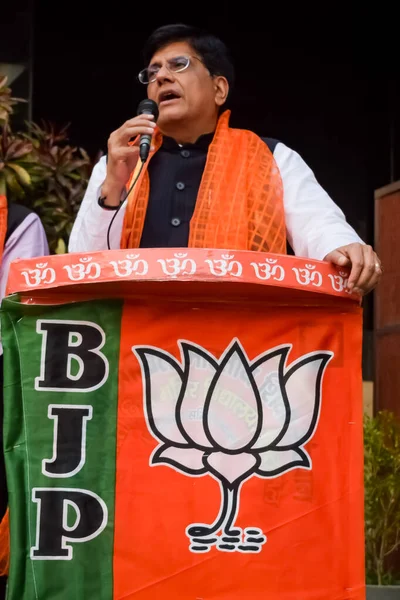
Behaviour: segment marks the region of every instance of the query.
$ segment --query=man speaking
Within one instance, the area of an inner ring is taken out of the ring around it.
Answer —
[[[139,74],[139,81],[146,86],[149,103],[132,118],[111,134],[108,143],[108,153],[95,167],[70,237],[69,252],[80,252],[122,248],[177,247],[216,248],[285,253],[287,239],[296,255],[330,261],[341,266],[350,266],[349,289],[366,294],[377,284],[382,271],[379,259],[371,247],[365,244],[347,222],[342,212],[317,182],[313,173],[298,154],[280,142],[229,126],[229,111],[224,108],[234,82],[234,69],[225,44],[214,36],[189,26],[179,24],[163,26],[152,33],[144,48],[145,67]]]

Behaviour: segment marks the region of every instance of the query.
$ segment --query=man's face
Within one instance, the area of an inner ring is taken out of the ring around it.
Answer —
[[[157,102],[159,109],[158,125],[162,131],[164,126],[168,128],[175,123],[184,122],[188,123],[215,117],[220,103],[218,99],[218,87],[215,81],[194,50],[187,42],[175,42],[157,51],[150,62],[150,68],[157,72],[155,81],[148,84],[148,97]],[[174,72],[173,69],[186,65],[189,58],[189,66],[180,72]]]

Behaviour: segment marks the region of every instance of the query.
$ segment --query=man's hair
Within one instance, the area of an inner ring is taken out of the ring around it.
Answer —
[[[146,66],[150,63],[151,59],[156,52],[170,44],[183,41],[188,43],[196,52],[212,76],[220,75],[226,77],[231,93],[234,83],[234,67],[228,50],[225,44],[217,37],[197,28],[183,24],[173,24],[160,27],[152,33],[145,44],[143,51],[143,56]]]

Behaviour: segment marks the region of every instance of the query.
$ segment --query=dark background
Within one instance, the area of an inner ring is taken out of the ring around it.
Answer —
[[[46,119],[62,124],[71,122],[70,136],[73,143],[85,148],[94,158],[99,151],[105,151],[109,133],[135,114],[138,103],[145,95],[145,88],[138,83],[135,75],[142,68],[141,47],[153,28],[168,23],[183,22],[204,27],[221,37],[231,49],[237,72],[237,82],[232,104],[232,125],[251,129],[260,135],[275,137],[299,152],[314,171],[319,181],[345,213],[349,221],[365,241],[373,243],[374,190],[400,177],[399,161],[400,111],[399,41],[394,6],[385,3],[363,4],[335,2],[311,3],[239,3],[211,1],[196,2],[132,3],[110,2],[101,7],[99,3],[72,0],[68,2],[14,1],[2,10],[3,18],[0,40],[0,61],[7,54],[14,60],[28,60],[31,67],[32,113],[34,120]],[[372,301],[368,300],[366,306],[367,329],[371,329]]]

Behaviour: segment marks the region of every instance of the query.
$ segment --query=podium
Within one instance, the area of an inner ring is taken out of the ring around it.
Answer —
[[[362,317],[359,299],[347,291],[348,270],[319,261],[278,255],[224,250],[176,249],[140,249],[65,255],[13,262],[9,273],[8,296],[2,304],[2,335],[5,348],[5,454],[9,490],[11,555],[8,600],[262,600],[364,600],[362,396],[361,357]]]

